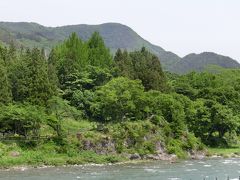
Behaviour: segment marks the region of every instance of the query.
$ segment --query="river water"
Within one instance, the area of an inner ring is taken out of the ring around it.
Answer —
[[[138,180],[203,180],[205,177],[205,180],[225,180],[230,179],[235,180],[239,180],[240,172],[240,158],[232,158],[230,159],[219,159],[197,160],[182,161],[175,163],[165,162],[159,161],[143,163],[137,163],[109,165],[90,165],[67,167],[40,168],[36,168],[13,170],[0,170],[0,180],[75,180],[80,179],[89,180],[131,180],[129,179]]]

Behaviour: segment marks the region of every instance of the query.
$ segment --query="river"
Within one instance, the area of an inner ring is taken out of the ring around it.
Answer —
[[[197,160],[182,161],[175,163],[166,162],[158,161],[152,162],[123,164],[107,165],[87,165],[81,166],[63,167],[41,168],[35,168],[12,170],[0,170],[0,179],[3,180],[75,180],[79,179],[90,180],[131,180],[129,179],[138,180],[202,180],[205,178],[207,180],[216,180],[216,176],[218,180],[227,180],[228,178],[234,180],[239,180],[240,172],[240,158],[231,158],[229,159],[219,159]]]

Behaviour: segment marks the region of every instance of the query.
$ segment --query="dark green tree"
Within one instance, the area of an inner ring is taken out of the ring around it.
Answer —
[[[5,104],[11,102],[12,98],[11,87],[11,85],[9,81],[7,67],[6,69],[5,64],[3,60],[1,58],[0,60],[0,103],[4,103]]]
[[[89,56],[88,55],[90,65],[95,66],[103,67],[104,68],[108,68],[112,66],[113,62],[112,55],[110,54],[110,50],[106,47],[104,41],[98,32],[94,32],[90,39],[88,40]]]
[[[17,63],[16,63],[12,69],[14,71],[12,71],[10,76],[12,85],[12,89],[13,99],[16,101],[24,102],[25,101],[31,102],[31,103],[39,105],[45,105],[48,99],[55,94],[56,94],[55,84],[50,84],[54,82],[50,82],[48,75],[48,65],[47,61],[39,49],[34,49],[32,50],[28,50],[24,53],[22,55]]]
[[[124,49],[123,53],[121,49],[118,49],[115,55],[114,60],[115,65],[117,69],[117,72],[118,76],[122,76],[127,77],[131,79],[134,79],[134,70],[132,62],[129,55],[127,51],[125,50]]]
[[[127,77],[131,79],[138,79],[142,81],[142,83],[146,90],[156,90],[165,91],[168,89],[165,76],[162,70],[160,62],[157,56],[154,55],[148,51],[143,47],[140,51],[136,51],[132,52],[128,55],[126,51],[122,53],[121,50],[118,50],[115,56],[115,63],[116,67],[119,72],[120,75],[123,76]]]

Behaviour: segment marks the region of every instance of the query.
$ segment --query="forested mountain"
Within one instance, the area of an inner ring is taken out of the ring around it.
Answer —
[[[58,27],[46,27],[35,23],[17,22],[19,23],[7,22],[0,22],[0,41],[7,45],[13,42],[18,46],[43,48],[50,52],[51,48],[61,42],[68,38],[71,33],[76,32],[81,39],[85,41],[89,39],[93,32],[98,31],[103,38],[106,45],[110,49],[112,53],[115,53],[118,48],[125,49],[129,51],[137,50],[144,46],[151,52],[157,56],[160,60],[164,70],[166,70],[177,73],[184,73],[192,71],[202,71],[206,66],[211,65],[217,65],[221,67],[232,68],[239,67],[240,65],[238,62],[228,57],[223,56],[212,53],[190,54],[182,58],[175,54],[171,52],[167,51],[160,47],[152,44],[144,39],[129,27],[121,24],[115,23],[109,23],[98,25],[88,25],[84,24],[78,25],[73,25]]]
[[[129,51],[137,50],[144,46],[157,56],[161,57],[161,61],[165,69],[172,64],[180,60],[180,58],[175,54],[171,52],[166,51],[162,48],[154,45],[145,40],[130,28],[124,25],[116,23],[109,23],[98,25],[72,25],[53,28],[51,27],[45,27],[41,25],[34,23],[29,23],[21,22],[17,23],[7,22],[0,22],[0,40],[7,44],[8,44],[12,41],[19,45],[22,45],[26,47],[35,47],[44,48],[50,51],[51,48],[58,43],[66,39],[71,33],[76,32],[79,37],[84,40],[88,40],[93,32],[98,31],[103,38],[107,46],[113,53],[119,48],[126,49]]]
[[[190,54],[184,57],[179,61],[175,64],[170,67],[170,71],[172,71],[178,73],[187,73],[193,71],[201,72],[202,71],[210,65],[214,65],[219,66],[225,68],[239,68],[240,66],[240,64],[236,61],[229,57],[216,54],[217,53],[208,52],[204,52],[200,54]]]

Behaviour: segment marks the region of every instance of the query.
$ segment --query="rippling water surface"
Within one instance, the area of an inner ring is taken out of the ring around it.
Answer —
[[[234,180],[239,180],[240,172],[240,159],[233,158],[231,159],[217,159],[205,160],[197,161],[199,160],[183,161],[172,164],[168,162],[154,162],[133,164],[111,165],[94,166],[92,165],[81,166],[71,167],[47,168],[37,169],[25,169],[4,171],[0,171],[0,179],[3,180],[62,180],[81,179],[90,180],[88,179],[101,180],[125,180],[129,179],[140,180],[196,180],[203,180],[204,178],[207,180],[216,180],[216,176],[218,180],[227,180],[228,178]]]

